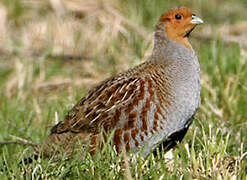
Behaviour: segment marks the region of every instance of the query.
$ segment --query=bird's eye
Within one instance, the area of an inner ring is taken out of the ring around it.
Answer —
[[[182,17],[181,14],[176,14],[175,17],[175,19],[179,20],[183,18]]]

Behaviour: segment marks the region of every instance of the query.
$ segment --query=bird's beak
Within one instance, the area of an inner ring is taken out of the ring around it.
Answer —
[[[196,24],[202,24],[203,22],[204,21],[200,18],[194,15],[192,15],[192,21],[191,19],[190,23],[198,25]]]

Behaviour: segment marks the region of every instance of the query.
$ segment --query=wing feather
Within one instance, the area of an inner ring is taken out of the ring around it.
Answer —
[[[107,80],[102,83],[88,92],[87,96],[81,99],[69,112],[63,121],[58,124],[53,128],[53,132],[60,133],[67,131],[75,132],[80,132],[84,130],[91,132],[96,132],[100,131],[102,124],[107,124],[113,127],[114,126],[113,119],[119,109],[126,107],[131,101],[135,95],[137,95],[140,88],[140,77],[128,77],[119,75],[119,76]]]

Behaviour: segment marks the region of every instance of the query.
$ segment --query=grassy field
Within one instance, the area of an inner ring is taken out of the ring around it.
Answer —
[[[0,143],[0,179],[19,179],[23,178],[32,179],[78,178],[85,179],[230,179],[247,180],[247,41],[247,2],[243,0],[190,0],[176,1],[168,0],[91,0],[86,1],[66,0],[52,0],[48,1],[36,0],[0,0]],[[124,154],[117,156],[110,145],[106,143],[104,149],[93,158],[88,153],[83,161],[78,158],[70,160],[61,159],[57,162],[47,159],[41,159],[28,165],[19,162],[32,152],[32,146],[10,144],[5,146],[4,142],[11,141],[41,143],[47,136],[52,125],[63,119],[68,110],[93,86],[105,78],[139,64],[151,53],[153,40],[153,32],[155,24],[160,15],[170,8],[181,5],[186,5],[205,21],[205,25],[196,28],[191,37],[191,43],[198,55],[200,61],[202,73],[202,100],[200,108],[192,125],[182,143],[174,150],[170,152],[173,157],[169,159],[162,151],[156,158],[151,154],[144,161],[140,156],[127,158]]]

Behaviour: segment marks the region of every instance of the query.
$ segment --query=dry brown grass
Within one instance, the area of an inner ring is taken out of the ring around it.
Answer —
[[[113,74],[127,69],[143,61],[150,53],[152,49],[153,30],[144,25],[144,21],[127,18],[130,13],[134,14],[130,1],[124,5],[114,0],[52,0],[48,1],[38,0],[19,0],[27,11],[16,18],[10,18],[11,8],[2,4],[0,6],[0,70],[4,78],[0,78],[0,84],[2,88],[0,100],[0,120],[8,123],[0,125],[4,133],[0,137],[4,139],[17,140],[9,134],[15,134],[17,138],[26,135],[40,142],[47,135],[46,130],[53,124],[63,118],[63,114],[75,103],[77,99],[83,96],[86,90]],[[145,160],[128,161],[124,156],[125,167],[121,167],[119,157],[111,158],[88,163],[82,172],[89,173],[88,167],[94,170],[93,175],[101,174],[97,170],[117,169],[112,177],[118,177],[121,172],[121,168],[126,169],[122,177],[139,179],[144,175],[160,179],[168,179],[168,174],[175,179],[240,179],[241,168],[246,168],[246,121],[247,117],[245,111],[247,85],[245,80],[246,72],[246,50],[247,44],[246,23],[243,19],[234,20],[235,15],[241,12],[244,18],[247,10],[234,0],[225,1],[219,0],[199,1],[195,0],[191,1],[184,0],[183,3],[188,5],[197,11],[198,16],[204,16],[207,25],[197,28],[192,35],[192,43],[199,55],[202,69],[202,103],[197,117],[186,137],[187,143],[181,144],[177,150],[172,152],[173,158],[166,160],[163,156],[157,160],[153,156]],[[59,165],[59,168],[54,169],[54,163],[51,168],[48,163],[49,168],[39,164],[32,168],[29,173],[41,172],[42,177],[50,177],[49,167],[52,172],[64,172],[66,165]],[[27,149],[7,148],[0,151],[9,160],[25,153]],[[109,161],[111,165],[107,168],[101,165]],[[236,45],[241,45],[238,49]]]

